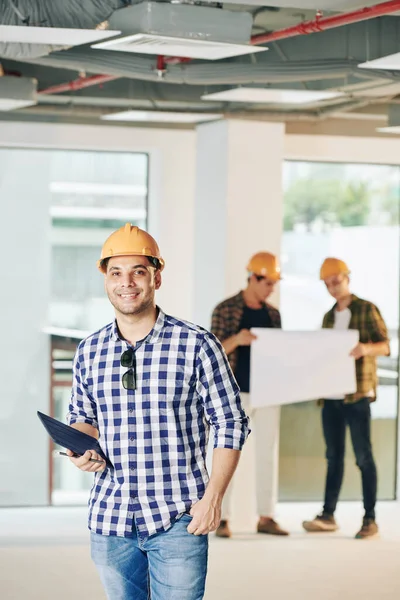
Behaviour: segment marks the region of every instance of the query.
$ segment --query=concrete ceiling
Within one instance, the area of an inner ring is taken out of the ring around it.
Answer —
[[[40,95],[37,106],[0,114],[0,119],[41,120],[106,124],[99,117],[113,111],[140,108],[163,110],[219,112],[232,117],[278,120],[319,124],[328,121],[337,125],[342,118],[349,132],[349,115],[353,114],[358,136],[361,121],[369,134],[385,123],[388,106],[400,100],[400,71],[372,72],[357,68],[359,63],[400,51],[400,20],[392,15],[319,33],[268,43],[269,52],[217,61],[196,61],[181,65],[168,65],[162,77],[157,74],[156,57],[94,50],[88,45],[66,50],[43,48],[43,56],[32,58],[34,48],[26,45],[0,43],[0,62],[5,74],[35,77],[41,91],[53,86],[74,80],[81,75],[103,74],[119,77],[113,81],[73,92]],[[26,26],[26,18],[29,25],[93,29],[116,10],[129,3],[122,0],[53,0],[52,4],[35,0],[19,0],[18,3],[0,2],[0,24]],[[276,0],[266,6],[256,1],[235,3],[230,0],[222,9],[249,12],[253,15],[253,35],[289,27],[315,18],[316,8],[328,11],[348,11],[375,4],[371,2],[321,0],[316,7],[313,0]],[[344,98],[321,102],[303,107],[202,101],[202,95],[235,87],[239,85],[304,90],[340,90],[346,93]],[[211,4],[217,11],[221,5]]]

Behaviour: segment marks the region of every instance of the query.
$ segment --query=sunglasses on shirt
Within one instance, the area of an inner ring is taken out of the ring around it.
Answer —
[[[120,364],[124,367],[129,369],[122,376],[122,384],[125,390],[136,390],[135,363],[135,355],[133,350],[130,348],[122,353],[120,360]]]

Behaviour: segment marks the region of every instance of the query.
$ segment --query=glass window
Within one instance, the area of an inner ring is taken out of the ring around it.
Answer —
[[[67,151],[50,152],[50,176],[52,235],[52,262],[50,324],[55,327],[90,331],[98,329],[112,319],[112,311],[104,292],[103,281],[96,269],[96,262],[99,258],[101,247],[107,236],[127,222],[146,229],[147,207],[148,156],[144,154]]]
[[[379,390],[377,402],[372,404],[372,434],[374,451],[379,473],[379,499],[391,499],[395,497],[398,387],[399,269],[399,248],[400,168],[392,166],[287,161],[284,166],[284,230],[282,244],[282,269],[284,277],[281,286],[281,308],[284,329],[307,330],[319,328],[324,314],[334,303],[319,279],[319,267],[326,256],[343,258],[351,269],[351,288],[355,294],[373,302],[379,307],[387,324],[391,339],[391,356],[378,359]],[[325,450],[321,427],[320,409],[314,401],[284,407],[282,412],[280,462],[280,499],[285,500],[322,500],[325,476]],[[346,473],[341,499],[360,499],[360,477],[356,466],[349,436],[346,442]]]

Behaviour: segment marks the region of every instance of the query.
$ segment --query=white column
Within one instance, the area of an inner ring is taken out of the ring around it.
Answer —
[[[283,209],[282,186],[282,171],[284,140],[284,124],[235,120],[227,120],[198,126],[195,223],[194,321],[209,329],[212,310],[216,304],[244,288],[247,280],[246,265],[251,255],[262,250],[280,254]],[[256,519],[254,436],[250,435],[234,480],[232,523],[235,531],[254,531]]]
[[[152,151],[150,156],[149,191],[149,231],[156,238],[162,254],[166,262],[166,267],[163,273],[163,282],[156,299],[165,312],[182,319],[193,320],[192,310],[193,306],[193,244],[195,176],[196,138],[196,131],[169,131],[158,132],[157,145]]]
[[[195,245],[194,318],[197,323],[209,328],[212,309],[218,302],[242,289],[246,283],[246,264],[251,255],[263,249],[280,255],[283,210],[282,191],[282,170],[284,135],[284,124],[235,120],[225,120],[199,126],[197,145],[197,172],[195,205]]]
[[[50,266],[50,228],[48,158],[39,150],[33,151],[0,149],[0,191],[1,205],[0,236],[2,247],[2,266],[0,312],[0,327],[2,338],[0,348],[0,396],[1,402],[0,425],[0,506],[45,505],[48,501],[48,436],[37,418],[36,411],[49,412],[50,369],[49,338],[41,331],[46,322],[49,300]]]

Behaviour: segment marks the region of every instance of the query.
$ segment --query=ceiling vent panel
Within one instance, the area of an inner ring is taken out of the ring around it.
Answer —
[[[400,70],[400,52],[395,54],[384,56],[380,58],[362,63],[358,65],[360,68],[367,69],[390,70]]]
[[[255,52],[264,51],[266,47],[257,47],[250,45],[250,41],[253,21],[252,16],[246,12],[238,12],[202,6],[147,2],[114,11],[107,25],[112,29],[116,28],[122,32],[122,36],[106,42],[96,43],[91,47],[124,52],[185,57],[189,58],[215,60]]]
[[[265,50],[267,48],[212,41],[206,41],[187,38],[170,37],[151,34],[133,34],[111,44],[101,44],[94,46],[104,49],[145,54],[183,57],[195,59],[215,60],[257,52]]]
[[[43,44],[63,46],[69,47],[88,43],[101,40],[113,36],[118,35],[121,31],[99,30],[95,30],[47,27],[0,25],[0,43],[16,43]]]

